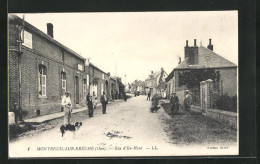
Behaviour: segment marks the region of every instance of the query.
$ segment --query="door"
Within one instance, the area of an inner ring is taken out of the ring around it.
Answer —
[[[78,104],[79,104],[79,80],[77,76],[75,78],[75,103]]]

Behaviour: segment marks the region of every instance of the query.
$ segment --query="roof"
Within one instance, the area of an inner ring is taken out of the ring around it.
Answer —
[[[189,65],[187,61],[188,61],[188,58],[187,58],[177,66],[174,70],[181,69],[193,69],[210,68],[222,68],[233,67],[237,67],[235,64],[222,57],[209,49],[202,46],[201,46],[199,47],[198,48],[198,64],[196,65]]]
[[[158,72],[154,72],[148,76],[153,75],[153,78],[147,77],[149,78],[145,79],[145,81],[157,78],[160,74],[161,76],[161,71],[156,71]]]
[[[90,65],[94,67],[99,70],[105,74],[109,76],[108,73],[105,72],[93,64],[94,63],[89,62],[89,66]]]
[[[46,34],[40,30],[29,23],[25,21],[24,20],[25,28],[27,28],[31,30],[39,35],[43,37],[49,41],[55,44],[60,47],[69,52],[75,56],[81,59],[85,60],[86,59],[74,51],[60,43],[54,39],[50,36]],[[15,21],[20,24],[22,25],[23,19],[22,19],[19,17],[15,15],[9,15],[8,17],[9,21]]]
[[[172,78],[174,75],[174,68],[170,74],[169,74],[165,80],[167,83],[171,78],[172,80]]]

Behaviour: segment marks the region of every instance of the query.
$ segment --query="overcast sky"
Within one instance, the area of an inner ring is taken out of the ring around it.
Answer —
[[[54,27],[54,39],[78,53],[87,58],[91,57],[90,61],[104,71],[109,72],[113,75],[121,76],[124,83],[126,74],[126,82],[132,83],[135,79],[142,80],[146,79],[151,71],[158,71],[163,67],[168,74],[177,66],[179,55],[183,61],[184,55],[184,48],[186,40],[189,40],[189,45],[194,45],[193,40],[197,38],[197,45],[207,46],[210,37],[214,46],[214,51],[232,62],[238,65],[238,18],[237,11],[213,11],[209,12],[120,12],[66,13],[49,13],[25,14],[25,20],[47,34],[47,28],[46,23],[52,23]],[[23,14],[16,14],[21,17]]]

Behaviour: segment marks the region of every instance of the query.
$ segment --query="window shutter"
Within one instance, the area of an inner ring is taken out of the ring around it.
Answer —
[[[62,90],[63,88],[66,93],[66,80],[62,80]]]
[[[42,96],[46,96],[46,75],[42,75]]]
[[[41,91],[41,75],[38,75],[38,94],[41,95],[42,94]]]
[[[87,88],[89,85],[89,75],[87,75]]]

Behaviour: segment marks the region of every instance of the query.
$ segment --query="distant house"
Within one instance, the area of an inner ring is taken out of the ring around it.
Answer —
[[[145,86],[144,88],[145,85],[143,81],[139,80],[135,80],[132,84],[132,88],[133,92],[137,91],[138,92],[141,94],[145,94]]]
[[[111,78],[113,81],[113,86],[110,87],[115,89],[113,89],[113,96],[111,96],[117,98],[115,99],[119,98],[122,98],[123,93],[124,95],[125,90],[125,86],[122,82],[121,78],[117,76],[111,76]],[[116,97],[117,96],[119,97]]]
[[[214,91],[218,92],[221,95],[226,94],[229,96],[236,96],[237,92],[237,66],[233,63],[224,58],[217,54],[213,50],[213,46],[210,38],[207,48],[202,46],[198,47],[196,44],[196,38],[194,41],[194,46],[188,46],[188,41],[186,41],[186,46],[184,47],[185,51],[185,57],[184,61],[180,62],[178,66],[172,70],[172,71],[166,79],[167,85],[167,98],[169,98],[172,92],[176,92],[179,97],[181,103],[183,102],[184,94],[184,90],[188,89],[192,92],[192,96],[195,104],[199,102],[200,82],[209,79],[213,80],[214,84]]]
[[[125,88],[125,92],[130,92],[131,86],[129,83],[127,84],[126,84]]]
[[[165,80],[168,75],[164,70],[165,69],[161,68],[161,71],[155,72],[151,71],[151,73],[147,79],[145,81],[145,93],[146,95],[149,91],[150,92],[152,96],[154,93],[158,93],[162,95],[162,97],[166,97],[166,84]]]

